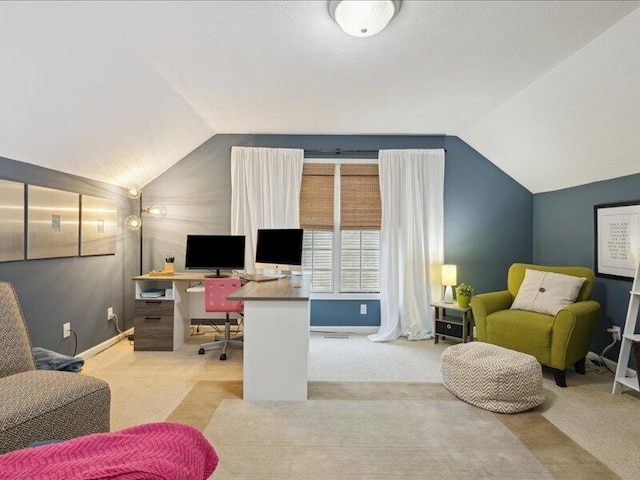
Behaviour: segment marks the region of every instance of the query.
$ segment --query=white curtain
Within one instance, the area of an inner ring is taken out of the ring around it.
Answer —
[[[299,199],[302,176],[304,150],[298,149],[287,149],[240,147],[233,146],[231,152],[231,176],[232,190],[231,213],[231,234],[246,235],[245,270],[249,273],[254,273],[255,252],[257,229],[264,228],[299,228]]]
[[[433,337],[434,318],[429,304],[440,298],[441,282],[439,269],[443,259],[444,150],[381,150],[379,156],[379,174],[382,210],[380,270],[381,325],[377,333],[367,337],[373,341],[390,341],[402,336],[415,340]]]

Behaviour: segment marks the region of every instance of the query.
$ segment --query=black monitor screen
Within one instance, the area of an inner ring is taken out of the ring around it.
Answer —
[[[293,270],[297,271],[301,270],[302,260],[303,229],[258,229],[255,260],[257,268],[273,268],[283,270]]]
[[[218,270],[244,269],[245,259],[245,236],[241,235],[187,235],[185,266],[186,269],[201,269]]]

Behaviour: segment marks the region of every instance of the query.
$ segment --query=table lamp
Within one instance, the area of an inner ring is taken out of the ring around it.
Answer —
[[[444,264],[442,267],[442,284],[445,286],[443,303],[453,303],[453,288],[457,283],[457,269],[456,265]]]

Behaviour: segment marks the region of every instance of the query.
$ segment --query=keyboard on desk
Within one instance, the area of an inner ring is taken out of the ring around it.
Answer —
[[[272,275],[250,274],[243,274],[239,277],[243,280],[257,282],[261,282],[277,280],[284,277],[284,275]]]

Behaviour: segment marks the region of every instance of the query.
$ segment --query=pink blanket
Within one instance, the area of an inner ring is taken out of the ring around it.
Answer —
[[[173,423],[153,423],[134,427],[117,432],[94,434],[62,442],[11,452],[0,456],[0,479],[23,480],[95,480],[99,479],[140,480],[162,479],[173,480],[205,480],[212,474],[218,464],[218,457],[213,447],[199,431],[190,426]]]

